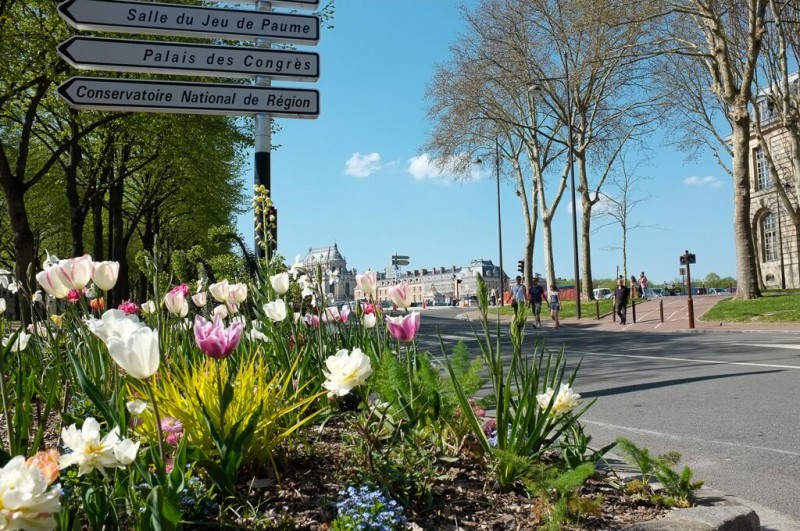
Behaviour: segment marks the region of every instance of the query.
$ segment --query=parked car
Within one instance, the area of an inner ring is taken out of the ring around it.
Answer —
[[[730,289],[716,288],[711,288],[708,290],[708,294],[719,295],[731,295],[732,293]]]
[[[661,288],[645,288],[644,293],[645,298],[651,298],[662,297],[662,292]]]
[[[597,288],[593,290],[594,298],[598,300],[609,299],[613,298],[613,293],[611,289],[607,288]]]

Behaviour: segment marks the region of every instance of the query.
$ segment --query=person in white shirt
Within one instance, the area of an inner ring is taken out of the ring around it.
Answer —
[[[514,312],[515,316],[517,315],[519,306],[522,305],[524,306],[526,302],[526,294],[527,290],[522,282],[522,277],[517,275],[516,280],[516,284],[512,286],[511,290],[512,294],[512,305]]]

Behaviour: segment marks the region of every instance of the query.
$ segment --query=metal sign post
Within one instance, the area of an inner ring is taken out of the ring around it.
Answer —
[[[106,38],[73,37],[59,45],[58,51],[68,63],[79,69],[250,78],[256,81],[251,85],[235,85],[142,80],[74,77],[58,87],[58,93],[72,107],[77,109],[255,116],[254,182],[266,189],[271,200],[271,117],[316,118],[319,113],[319,93],[315,90],[275,87],[271,85],[271,78],[298,81],[316,81],[319,77],[319,56],[315,53],[271,49],[271,41],[304,45],[317,45],[320,32],[320,22],[317,16],[273,12],[271,7],[286,7],[294,9],[318,9],[319,0],[232,0],[232,4],[255,4],[255,11],[124,0],[67,0],[58,6],[59,13],[68,24],[80,30],[238,40],[255,39],[255,48]],[[260,230],[257,218],[255,250],[259,259],[264,253],[258,242],[265,242],[266,258],[270,259],[277,243],[277,210],[271,202],[266,206],[267,224]]]
[[[680,258],[680,264],[686,266],[686,283],[688,294],[687,304],[689,327],[691,329],[695,328],[695,327],[691,281],[690,268],[690,264],[696,263],[696,259],[695,255],[686,250],[684,254]]]

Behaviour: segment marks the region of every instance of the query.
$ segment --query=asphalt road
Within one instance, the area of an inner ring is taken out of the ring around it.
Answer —
[[[750,501],[769,529],[800,529],[800,440],[800,410],[796,402],[800,396],[800,335],[788,333],[618,333],[611,331],[570,328],[537,330],[527,327],[526,345],[532,348],[536,340],[544,340],[549,349],[565,347],[571,364],[583,359],[574,389],[585,399],[598,397],[598,401],[582,419],[597,448],[623,435],[654,454],[677,450],[683,457],[682,462],[710,487]],[[455,309],[424,312],[419,336],[421,347],[439,355],[437,330],[447,346],[464,339],[474,356],[481,355],[468,322],[453,318],[461,311]],[[507,323],[501,328],[507,333]]]

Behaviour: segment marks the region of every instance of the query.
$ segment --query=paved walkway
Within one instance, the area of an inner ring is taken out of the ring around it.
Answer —
[[[694,329],[690,329],[688,314],[688,297],[684,296],[665,297],[635,302],[635,307],[628,307],[626,325],[622,327],[612,314],[601,315],[597,320],[595,302],[582,303],[582,319],[570,318],[561,319],[562,328],[600,329],[609,331],[662,333],[675,332],[744,331],[762,332],[777,331],[795,333],[800,333],[800,323],[726,323],[702,320],[702,315],[724,297],[713,295],[693,295]],[[553,323],[544,307],[541,321],[544,328],[553,328]],[[478,318],[477,310],[467,312],[466,318],[473,319]],[[510,321],[510,317],[503,316],[503,320]],[[532,322],[529,316],[528,323]]]

